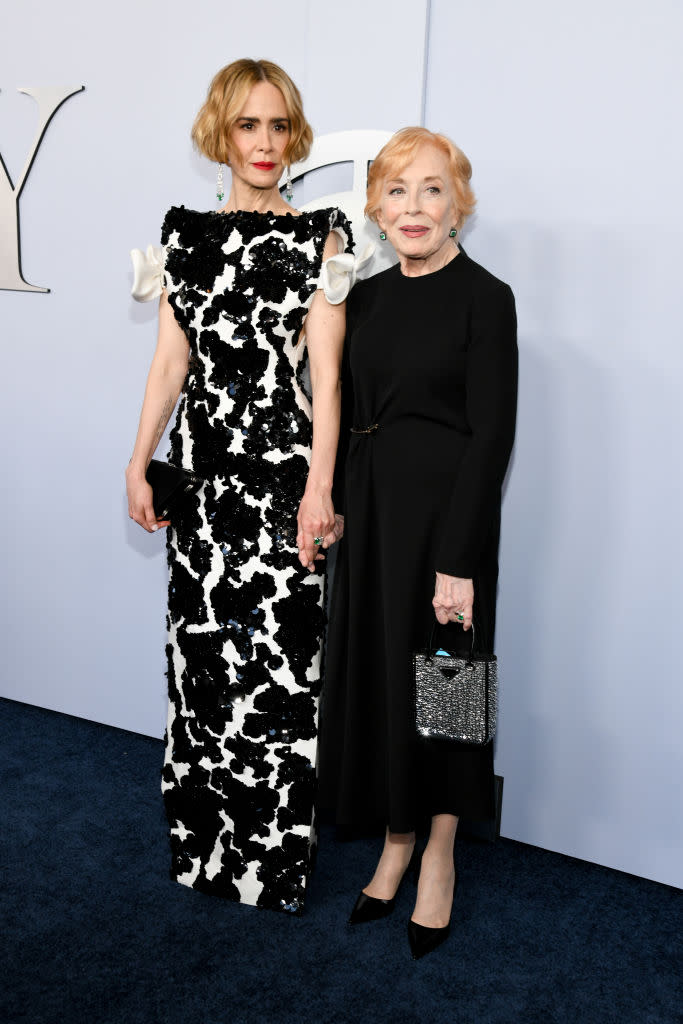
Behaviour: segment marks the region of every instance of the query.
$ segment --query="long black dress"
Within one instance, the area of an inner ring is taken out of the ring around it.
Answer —
[[[415,737],[412,700],[411,651],[426,646],[432,626],[435,571],[474,580],[478,648],[492,648],[494,637],[501,492],[514,437],[517,384],[516,316],[512,290],[461,252],[440,271],[409,279],[396,266],[357,285],[348,301],[345,398],[347,451],[342,450],[345,531],[335,578],[323,702],[320,771],[321,805],[335,807],[339,824],[379,822],[398,832],[412,831],[428,814],[447,813],[482,819],[493,816],[493,744],[482,747],[458,746]],[[452,648],[468,644],[461,627],[452,624],[438,637]],[[349,425],[369,433],[349,433]]]

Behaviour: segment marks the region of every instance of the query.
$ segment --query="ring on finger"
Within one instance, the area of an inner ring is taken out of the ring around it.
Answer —
[[[456,619],[459,623],[464,621],[464,615],[462,612],[458,612],[457,614],[456,612]]]
[[[319,546],[321,545],[323,541],[323,537],[319,536],[315,537],[313,542],[315,546]]]

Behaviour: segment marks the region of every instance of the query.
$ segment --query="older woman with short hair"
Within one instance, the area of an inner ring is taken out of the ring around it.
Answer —
[[[339,824],[382,822],[386,827],[385,845],[373,878],[361,893],[351,915],[352,924],[384,917],[393,909],[395,893],[414,853],[416,829],[429,818],[429,838],[421,860],[417,900],[409,926],[410,949],[416,958],[435,948],[447,936],[456,881],[453,852],[459,815],[482,820],[494,816],[493,746],[457,745],[416,737],[412,696],[411,651],[426,647],[436,618],[445,628],[438,636],[443,647],[469,649],[473,619],[475,649],[492,651],[495,619],[501,491],[514,438],[517,384],[516,316],[512,290],[468,257],[456,239],[474,204],[469,160],[448,138],[421,128],[405,128],[392,137],[370,168],[366,213],[397,252],[399,264],[355,286],[347,310],[345,405],[351,411],[339,461],[344,493],[345,537],[338,565],[328,650],[321,756],[322,802],[334,804]]]

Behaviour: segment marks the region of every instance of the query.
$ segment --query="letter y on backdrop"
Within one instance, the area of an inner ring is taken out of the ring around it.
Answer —
[[[37,101],[39,114],[37,130],[22,171],[15,187],[0,153],[0,289],[47,293],[50,289],[31,285],[23,279],[21,268],[19,225],[19,199],[46,130],[52,118],[61,105],[72,96],[84,90],[84,86],[19,88],[19,92],[29,95]]]

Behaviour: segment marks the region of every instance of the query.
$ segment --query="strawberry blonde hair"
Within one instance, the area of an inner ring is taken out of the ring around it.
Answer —
[[[193,142],[198,151],[212,161],[230,164],[230,134],[243,108],[251,89],[260,82],[269,82],[280,90],[284,100],[290,127],[290,137],[284,152],[284,163],[290,165],[305,159],[309,154],[313,138],[313,132],[305,117],[300,92],[292,80],[281,67],[267,60],[240,59],[222,68],[211,81],[205,102],[197,115],[191,133]]]
[[[475,207],[476,201],[470,182],[472,171],[470,160],[446,135],[432,132],[422,126],[405,127],[395,133],[379,152],[369,168],[365,216],[377,223],[377,214],[381,205],[382,190],[386,181],[399,176],[403,169],[414,160],[419,149],[426,145],[431,145],[447,157],[450,182],[454,193],[457,212],[457,225],[459,229]]]

